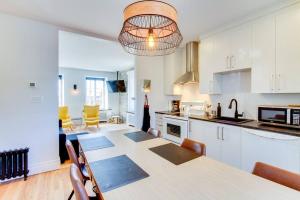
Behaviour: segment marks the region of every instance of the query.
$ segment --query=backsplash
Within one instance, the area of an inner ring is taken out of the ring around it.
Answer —
[[[300,104],[300,94],[257,94],[251,93],[251,75],[250,71],[246,72],[238,72],[225,74],[223,75],[221,84],[222,90],[222,94],[214,95],[210,95],[200,94],[198,84],[189,84],[183,86],[181,101],[195,101],[204,100],[211,104],[213,110],[216,110],[218,103],[221,103],[222,111],[222,115],[232,117],[234,116],[235,107],[228,109],[229,104],[231,99],[235,98],[238,102],[238,109],[239,113],[244,112],[244,117],[252,119],[257,119],[257,106],[262,105],[279,105]]]

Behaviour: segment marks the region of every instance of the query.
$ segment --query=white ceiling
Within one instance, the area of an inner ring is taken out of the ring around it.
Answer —
[[[123,10],[126,6],[135,1],[131,0],[0,0],[0,10],[7,12],[40,20],[86,32],[95,33],[104,38],[111,39],[116,39],[122,26]],[[163,0],[177,7],[179,19],[179,27],[183,35],[185,42],[197,39],[199,35],[219,27],[232,21],[235,21],[248,15],[277,3],[288,1],[286,0]]]
[[[0,0],[0,11],[5,12],[38,20],[57,25],[65,29],[83,33],[105,39],[116,41],[123,22],[123,11],[126,6],[135,0]],[[212,31],[232,22],[237,21],[259,11],[263,10],[268,7],[292,0],[163,0],[177,8],[179,21],[178,23],[184,39],[183,44],[189,41],[198,40],[199,35]],[[117,42],[113,42],[62,32],[60,39],[60,66],[64,67],[81,68],[94,70],[113,71],[121,70],[129,68],[134,65],[134,58],[125,52]]]
[[[59,67],[75,68],[92,70],[105,71],[121,71],[129,69],[134,67],[134,56],[125,52],[121,46],[117,42],[105,40],[73,33],[63,31],[59,31]]]

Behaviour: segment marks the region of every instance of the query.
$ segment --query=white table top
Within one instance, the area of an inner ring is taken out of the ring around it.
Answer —
[[[253,175],[207,157],[203,156],[177,166],[162,158],[148,149],[149,148],[165,144],[170,142],[166,140],[159,138],[136,143],[122,134],[135,131],[132,129],[127,129],[111,131],[106,131],[102,133],[85,135],[79,136],[79,140],[85,138],[95,137],[104,135],[116,146],[108,148],[85,152],[84,153],[88,163],[99,160],[126,154],[130,158],[151,176],[104,193],[103,194],[105,200],[199,200],[292,200],[300,200],[300,192],[291,189]]]

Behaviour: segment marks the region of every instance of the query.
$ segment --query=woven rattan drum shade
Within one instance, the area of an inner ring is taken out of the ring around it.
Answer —
[[[142,1],[136,2],[132,4],[125,8],[124,13],[124,22],[123,27],[119,36],[119,41],[126,51],[132,54],[143,56],[151,56],[164,55],[173,53],[180,44],[182,40],[182,36],[178,28],[177,23],[177,13],[176,9],[172,6],[166,3],[159,1],[148,0],[146,1]]]

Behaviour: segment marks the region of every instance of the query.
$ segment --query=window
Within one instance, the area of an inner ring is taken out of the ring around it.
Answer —
[[[59,75],[58,78],[58,92],[59,102],[59,106],[63,106],[64,104],[64,83],[62,75]]]
[[[107,90],[106,83],[104,78],[99,78],[87,77],[86,80],[86,104],[89,105],[100,105],[101,110],[102,109],[106,109],[107,107]]]

